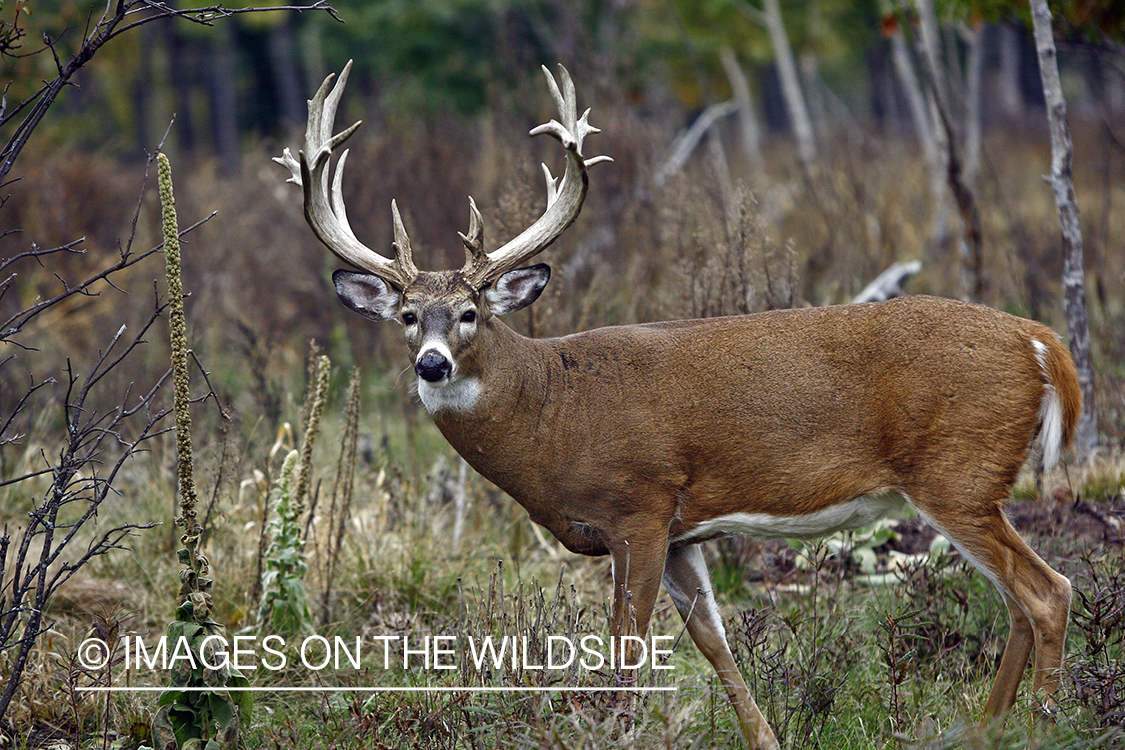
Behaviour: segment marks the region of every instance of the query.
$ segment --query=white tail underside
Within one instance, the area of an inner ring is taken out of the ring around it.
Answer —
[[[1044,387],[1044,395],[1039,414],[1040,428],[1035,443],[1041,454],[1044,468],[1049,469],[1057,463],[1061,455],[1065,434],[1061,402],[1054,384],[1050,382],[1050,375],[1046,363],[1048,350],[1045,344],[1033,338],[1031,342],[1038,363],[1047,382]]]

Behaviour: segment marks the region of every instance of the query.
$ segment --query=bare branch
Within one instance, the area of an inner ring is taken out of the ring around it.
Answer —
[[[22,435],[18,434],[8,436],[8,432],[17,416],[21,413],[32,395],[41,388],[56,382],[53,378],[49,378],[37,384],[33,383],[25,392],[0,428],[0,446],[17,443],[22,439]],[[1,367],[13,358],[9,357],[0,363]],[[0,486],[11,483],[17,480],[0,482]]]
[[[64,291],[49,299],[40,302],[12,316],[0,326],[0,342],[19,344],[11,338],[18,333],[33,318],[63,300],[77,294],[97,297],[97,293],[89,290],[98,281],[106,280],[109,276],[133,265],[162,250],[163,244],[154,247],[140,254],[134,255],[127,249],[132,243],[132,233],[126,250],[122,251],[121,258],[118,262],[72,287],[60,278],[60,282],[64,284]],[[179,236],[183,236],[206,223],[216,216],[218,212],[214,212],[179,232]],[[34,255],[30,251],[21,255],[26,256]]]
[[[57,40],[45,40],[44,47],[29,54],[36,54],[49,49],[55,58],[58,75],[25,100],[10,113],[6,111],[6,102],[0,113],[0,128],[22,114],[23,118],[0,152],[0,184],[8,173],[33,132],[63,89],[68,85],[75,73],[88,63],[105,43],[139,26],[167,18],[180,19],[209,27],[216,20],[242,14],[278,11],[302,12],[311,11],[325,11],[337,21],[343,21],[327,0],[316,0],[308,5],[257,6],[242,8],[228,8],[220,4],[198,9],[178,9],[170,7],[167,3],[150,0],[120,0],[111,11],[108,3],[105,12],[93,28],[88,30],[78,50],[70,60],[64,64],[55,53],[54,44]],[[1,45],[0,54],[15,56]]]
[[[23,252],[0,261],[0,272],[4,271],[8,266],[21,260],[28,258],[34,258],[38,259],[43,257],[62,252],[69,252],[75,254],[85,254],[85,249],[74,249],[80,244],[85,242],[86,237],[81,237],[63,245],[48,249],[42,249],[33,243],[30,250]]]

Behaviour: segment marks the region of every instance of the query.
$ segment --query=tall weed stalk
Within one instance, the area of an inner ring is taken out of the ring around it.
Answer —
[[[284,636],[312,632],[312,621],[304,579],[308,567],[304,550],[305,542],[302,536],[301,520],[306,510],[306,499],[311,483],[313,450],[326,403],[331,367],[328,357],[320,356],[317,360],[313,387],[306,405],[307,417],[303,443],[300,452],[291,451],[284,461],[273,493],[276,518],[271,524],[272,540],[265,556],[265,568],[261,580],[263,593],[258,612],[259,632]]]
[[[170,323],[180,509],[178,524],[184,528],[177,560],[183,567],[176,618],[165,629],[170,644],[188,643],[191,659],[174,660],[169,689],[162,693],[152,725],[153,741],[158,750],[177,748],[232,748],[238,746],[241,729],[249,722],[252,705],[251,693],[244,691],[229,692],[226,688],[244,688],[250,685],[244,676],[220,655],[226,629],[212,618],[212,601],[209,562],[200,550],[202,528],[197,521],[197,499],[193,473],[187,343],[177,224],[170,165],[165,154],[158,155],[161,204],[169,294]]]

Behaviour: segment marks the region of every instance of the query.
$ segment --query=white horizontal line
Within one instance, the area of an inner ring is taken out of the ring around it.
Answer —
[[[141,686],[135,687],[121,686],[117,687],[90,686],[74,688],[80,692],[165,692],[169,691],[192,692],[479,692],[483,693],[526,692],[675,692],[679,689],[675,687],[479,687],[311,687],[304,686],[292,687],[163,687]]]

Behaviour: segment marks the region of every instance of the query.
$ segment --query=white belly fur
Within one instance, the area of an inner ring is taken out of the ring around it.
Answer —
[[[792,516],[781,516],[758,513],[735,513],[706,520],[671,541],[676,542],[687,542],[728,535],[747,536],[759,539],[782,538],[819,538],[844,530],[853,530],[867,526],[884,517],[899,512],[908,500],[901,494],[894,492],[870,494],[808,514]]]

